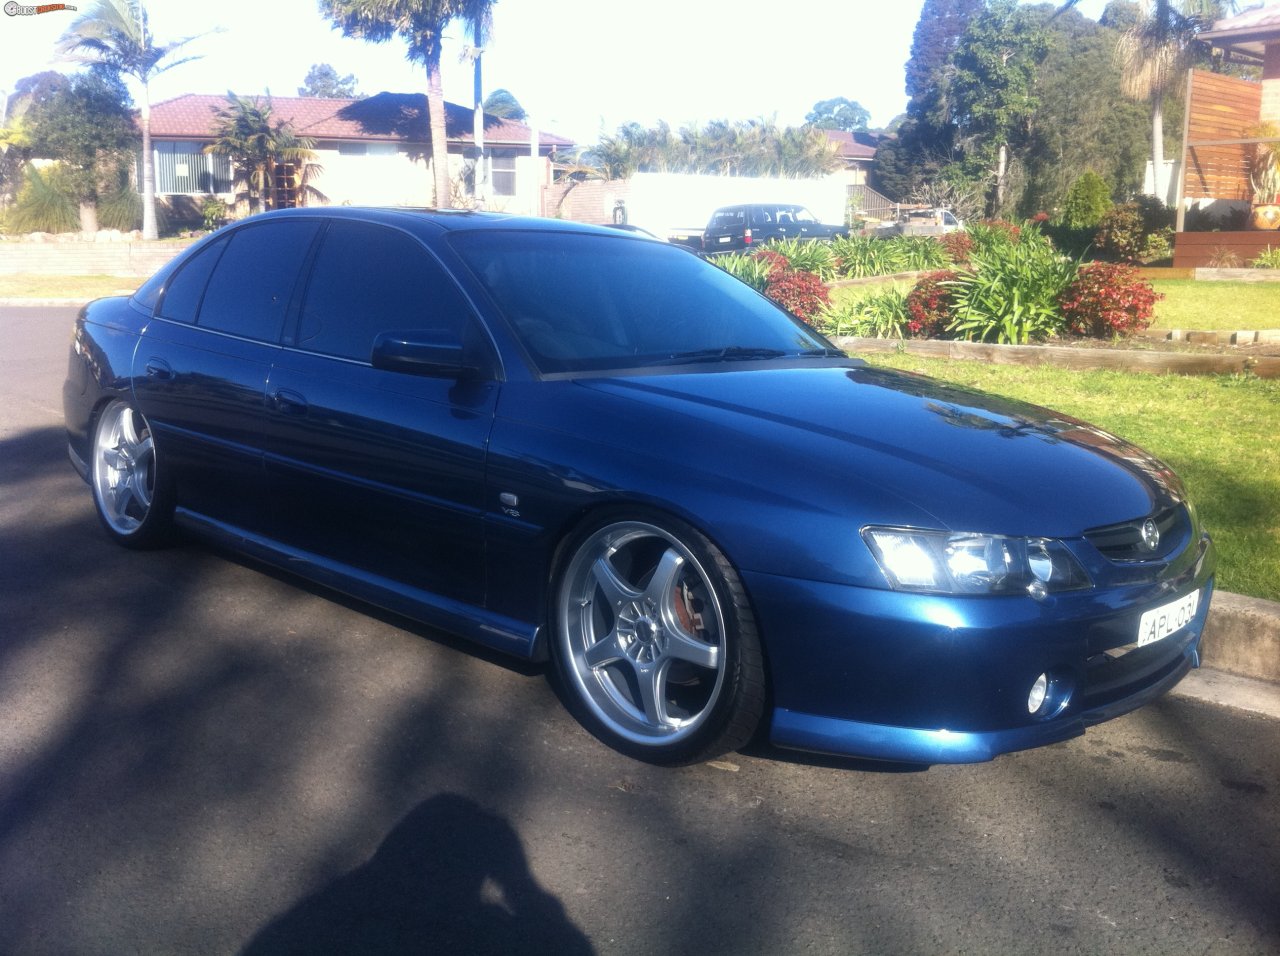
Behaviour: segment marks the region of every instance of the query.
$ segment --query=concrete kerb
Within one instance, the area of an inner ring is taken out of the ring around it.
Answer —
[[[1206,667],[1233,675],[1280,685],[1280,603],[1219,591],[1214,596],[1203,639],[1202,661]],[[36,306],[59,307],[78,307],[84,304],[84,298],[15,299],[0,299],[0,307]]]

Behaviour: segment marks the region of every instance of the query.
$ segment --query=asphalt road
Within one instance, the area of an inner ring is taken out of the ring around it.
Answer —
[[[391,953],[1277,953],[1280,941],[1280,722],[1175,696],[1062,744],[977,765],[907,772],[764,750],[670,771],[630,761],[601,746],[566,714],[541,671],[511,665],[451,639],[188,543],[166,552],[130,553],[112,546],[96,523],[88,491],[65,461],[59,396],[71,311],[0,309],[0,954]]]

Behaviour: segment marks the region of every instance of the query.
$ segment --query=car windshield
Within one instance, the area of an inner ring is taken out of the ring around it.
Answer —
[[[541,373],[611,370],[668,364],[682,365],[832,354],[828,342],[739,280],[683,249],[622,236],[522,231],[480,231],[455,234],[451,242],[496,303]]]

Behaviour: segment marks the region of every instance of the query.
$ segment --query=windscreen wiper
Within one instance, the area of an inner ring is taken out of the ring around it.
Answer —
[[[655,360],[648,364],[657,365],[664,365],[763,360],[785,357],[791,353],[781,349],[738,346],[728,346],[677,353]]]

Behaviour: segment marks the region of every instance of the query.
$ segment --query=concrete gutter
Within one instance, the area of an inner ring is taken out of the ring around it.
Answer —
[[[1239,676],[1280,684],[1280,604],[1255,598],[1220,591],[1215,593],[1203,638],[1202,660],[1205,666]]]

